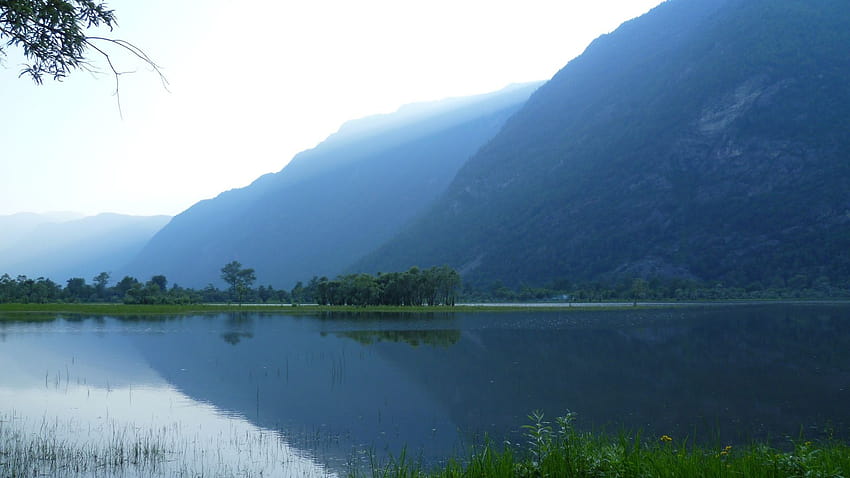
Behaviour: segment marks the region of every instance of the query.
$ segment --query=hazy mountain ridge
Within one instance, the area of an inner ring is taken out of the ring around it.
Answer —
[[[671,0],[595,42],[537,91],[491,142],[465,164],[446,193],[422,219],[354,268],[371,271],[447,263],[462,270],[469,281],[541,284],[555,279],[608,280],[631,276],[692,277],[741,284],[823,279],[837,281],[850,279],[850,167],[846,160],[850,146],[850,90],[846,85],[850,63],[844,47],[850,43],[850,12],[836,0],[739,1]]]
[[[256,269],[259,282],[290,288],[297,280],[308,279],[314,275],[334,275],[342,272],[344,267],[387,240],[443,191],[461,165],[500,129],[505,120],[518,108],[539,84],[511,86],[495,93],[401,108],[395,119],[393,114],[354,121],[311,150],[300,153],[280,172],[263,176],[248,187],[225,192],[214,199],[202,201],[177,216],[153,238],[138,257],[125,268],[126,273],[140,277],[163,273],[172,281],[186,286],[201,287],[210,282],[219,283],[220,267],[234,259]]]
[[[0,215],[0,251],[12,246],[17,243],[24,237],[41,225],[48,223],[64,222],[83,217],[83,215],[67,212],[43,213],[41,214],[24,212],[8,215]]]
[[[25,275],[32,278],[45,277],[61,283],[72,277],[83,277],[89,282],[93,276],[101,272],[113,272],[140,251],[146,242],[170,220],[169,216],[133,216],[105,213],[100,215],[70,219],[75,216],[33,215],[27,217],[27,227],[16,229],[17,240],[0,249],[0,274],[7,273],[12,276]],[[13,222],[7,218],[18,216],[15,221],[20,223],[20,215],[0,217],[0,222],[4,225]]]

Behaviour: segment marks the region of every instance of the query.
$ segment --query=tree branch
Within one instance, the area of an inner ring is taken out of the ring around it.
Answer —
[[[159,76],[162,87],[168,91],[168,82],[159,65],[139,47],[125,40],[96,36],[88,36],[83,32],[87,29],[104,25],[111,31],[116,23],[113,10],[109,10],[103,0],[18,0],[12,1],[0,0],[0,37],[6,45],[0,44],[0,56],[5,54],[4,47],[21,47],[25,57],[33,63],[24,65],[24,69],[19,76],[29,74],[36,84],[42,84],[42,74],[51,74],[55,80],[60,81],[74,69],[81,69],[94,73],[98,71],[84,54],[87,47],[100,54],[105,60],[115,79],[115,91],[119,112],[123,116],[120,98],[120,76],[133,71],[119,71],[113,59],[114,52],[109,47],[114,46],[148,65]]]

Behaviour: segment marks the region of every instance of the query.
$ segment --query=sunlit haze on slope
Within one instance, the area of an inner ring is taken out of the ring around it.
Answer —
[[[458,1],[404,2],[396,0],[333,1],[232,1],[114,0],[107,3],[118,12],[119,26],[111,35],[140,45],[162,68],[169,82],[167,91],[149,69],[116,52],[118,69],[136,71],[120,77],[121,118],[113,92],[116,86],[111,75],[77,72],[61,83],[46,79],[44,86],[36,86],[26,77],[18,78],[22,58],[11,48],[0,69],[0,214],[64,210],[90,214],[108,211],[131,214],[176,214],[200,200],[232,188],[245,186],[262,174],[279,171],[298,152],[316,145],[348,120],[394,110],[407,103],[489,92],[513,83],[548,79],[587,46],[591,40],[657,5],[660,0],[528,1]]]

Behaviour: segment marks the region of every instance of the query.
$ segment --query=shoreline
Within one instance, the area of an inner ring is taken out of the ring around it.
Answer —
[[[493,312],[555,312],[617,310],[640,310],[708,307],[776,305],[845,305],[850,303],[847,299],[776,299],[772,300],[731,300],[678,302],[674,301],[662,301],[656,302],[640,301],[636,304],[631,301],[614,302],[530,303],[464,303],[453,306],[334,306],[279,304],[247,304],[135,305],[108,303],[62,303],[30,304],[8,303],[0,304],[0,321],[16,319],[15,315],[30,317],[40,314],[56,314],[110,316],[176,315],[232,313],[276,313],[290,315],[323,315],[333,313],[376,314],[390,313],[397,314],[439,314]],[[50,316],[42,319],[49,320]]]

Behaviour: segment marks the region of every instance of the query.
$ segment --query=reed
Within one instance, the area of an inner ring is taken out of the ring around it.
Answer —
[[[796,477],[850,477],[850,445],[833,441],[816,443],[802,440],[790,440],[788,449],[782,450],[758,443],[743,447],[720,445],[713,447],[691,444],[688,440],[666,436],[648,438],[623,433],[614,437],[577,431],[573,426],[574,415],[568,414],[551,423],[538,413],[530,415],[531,423],[524,427],[524,442],[497,444],[490,442],[472,450],[468,456],[453,458],[443,465],[433,469],[427,469],[404,458],[373,466],[368,473],[372,478],[414,478],[437,477],[444,478],[555,477],[655,477],[659,478],[688,477],[724,478],[729,477],[777,478]],[[351,476],[361,476],[356,470]]]
[[[55,477],[79,478],[102,477],[186,477],[201,478],[298,476],[318,478],[336,476],[333,472],[317,464],[313,460],[293,453],[276,434],[267,431],[236,429],[221,433],[201,436],[184,429],[179,423],[161,427],[145,427],[130,423],[111,423],[97,430],[98,439],[92,440],[73,419],[66,420],[45,418],[33,424],[13,415],[0,415],[0,478]],[[81,435],[87,435],[89,439],[81,439]]]

